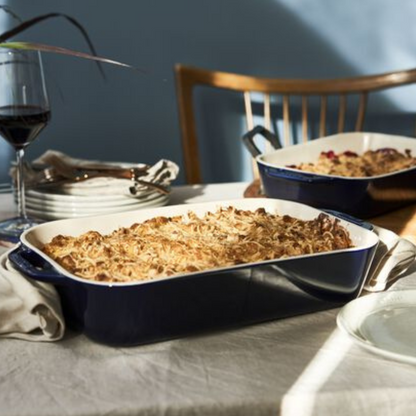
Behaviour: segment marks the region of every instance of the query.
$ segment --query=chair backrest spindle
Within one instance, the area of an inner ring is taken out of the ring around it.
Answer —
[[[283,129],[284,145],[287,146],[289,145],[291,141],[290,126],[290,106],[289,95],[284,94],[286,95],[283,95]]]
[[[245,111],[247,128],[248,130],[252,130],[254,127],[254,118],[252,108],[251,95],[249,91],[245,91],[244,94]],[[259,174],[256,162],[253,158],[251,162],[252,166],[253,177],[256,179],[259,177]]]
[[[341,94],[339,98],[339,102],[338,121],[338,133],[342,133],[344,131],[345,127],[346,108],[347,102],[347,98],[345,94]]]
[[[307,142],[308,140],[308,98],[305,94],[302,97],[302,138],[303,142]]]
[[[245,111],[246,119],[247,129],[250,130],[254,127],[254,120],[253,116],[251,99],[251,95],[249,91],[245,91],[244,94]]]
[[[367,102],[367,93],[365,92],[360,95],[360,97],[358,111],[356,126],[356,131],[361,131],[363,127],[366,110]]]
[[[270,94],[264,94],[264,126],[269,130],[271,130],[271,115],[270,98]]]
[[[322,137],[326,135],[326,124],[327,104],[327,96],[322,94],[321,98],[321,102],[320,121],[319,125],[320,123],[319,133],[320,137]]]
[[[270,131],[272,130],[271,113],[271,99],[270,94],[266,93],[265,95],[264,93],[264,127]],[[273,150],[271,143],[267,142],[266,145],[266,152],[269,152]]]

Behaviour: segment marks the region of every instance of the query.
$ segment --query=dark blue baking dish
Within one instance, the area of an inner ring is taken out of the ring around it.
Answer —
[[[250,264],[150,281],[127,283],[108,283],[90,281],[72,275],[59,268],[56,264],[39,250],[43,238],[47,238],[54,233],[59,234],[71,229],[83,232],[85,228],[96,229],[103,223],[106,228],[109,223],[124,224],[136,222],[157,215],[172,215],[190,210],[198,212],[217,209],[223,203],[184,205],[83,219],[62,220],[36,226],[22,235],[22,244],[9,255],[9,259],[19,270],[30,278],[53,284],[59,293],[66,322],[69,327],[82,332],[92,340],[109,345],[126,346],[155,342],[192,334],[244,325],[323,309],[340,305],[356,297],[361,291],[378,243],[377,236],[363,227],[341,220],[357,243],[357,247],[351,249]],[[281,212],[316,214],[321,211],[295,203],[265,199],[246,199],[224,203],[228,207],[232,202],[237,208],[276,207]]]
[[[374,150],[382,148],[394,148],[402,152],[408,149],[416,156],[416,140],[411,138],[373,133],[345,133],[314,140],[309,142],[292,146],[281,148],[279,142],[275,136],[262,127],[258,126],[244,136],[244,141],[251,154],[256,158],[264,194],[269,197],[301,202],[322,209],[330,209],[346,213],[361,218],[370,218],[416,202],[416,167],[411,168],[384,175],[354,178],[310,173],[290,168],[290,166],[316,161],[322,151],[332,150],[337,153],[349,150],[361,154],[368,150]],[[255,135],[260,135],[270,141],[277,150],[262,154],[258,147],[254,143]]]

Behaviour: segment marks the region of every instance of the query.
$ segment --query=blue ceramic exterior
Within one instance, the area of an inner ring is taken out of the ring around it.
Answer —
[[[376,246],[367,249],[326,254],[260,264],[255,267],[244,265],[238,268],[221,272],[209,272],[150,282],[127,285],[98,285],[93,282],[76,280],[60,274],[38,255],[21,245],[9,255],[10,260],[22,272],[33,279],[54,284],[61,298],[66,323],[70,328],[80,331],[93,340],[107,345],[127,346],[155,342],[192,334],[233,327],[310,312],[340,305],[356,297],[360,292],[375,251]],[[266,282],[265,274],[271,278]]]
[[[368,178],[344,178],[324,176],[303,172],[297,172],[287,169],[268,166],[258,159],[258,167],[265,194],[269,197],[299,202],[321,209],[329,209],[343,212],[361,218],[370,218],[412,203],[416,203],[416,168],[406,171],[382,177]]]

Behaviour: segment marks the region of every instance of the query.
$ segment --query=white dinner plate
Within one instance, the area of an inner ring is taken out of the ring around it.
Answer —
[[[60,210],[64,209],[85,208],[85,209],[94,207],[110,207],[144,203],[161,196],[161,194],[157,192],[153,192],[139,198],[132,196],[117,195],[119,196],[110,199],[90,198],[82,197],[72,198],[68,198],[68,200],[52,199],[38,197],[27,192],[26,199],[27,204],[33,207],[49,209],[56,209]]]
[[[370,351],[388,358],[409,363],[416,364],[416,290],[395,290],[365,296],[351,301],[341,309],[337,317],[337,323],[340,329],[346,332],[356,343]]]
[[[115,207],[135,204],[139,204],[141,201],[136,200],[132,198],[100,202],[102,201],[89,201],[85,202],[81,201],[70,201],[66,203],[59,201],[54,201],[44,200],[28,197],[26,197],[26,205],[30,206],[34,208],[65,210],[66,209],[82,209],[106,207]],[[154,195],[152,199],[158,195]]]
[[[29,190],[25,193],[33,199],[52,201],[57,201],[66,203],[71,202],[95,202],[99,201],[103,202],[112,201],[118,201],[123,198],[138,199],[145,197],[150,194],[156,191],[148,191],[145,193],[141,193],[138,195],[128,195],[112,194],[108,195],[104,194],[77,195],[69,195],[60,193],[46,192],[42,192],[33,190]]]
[[[27,204],[27,213],[30,215],[40,219],[51,220],[85,217],[103,214],[107,214],[130,211],[145,208],[157,207],[165,205],[169,199],[169,195],[159,195],[158,197],[144,202],[140,202],[133,204],[118,206],[100,206],[98,205],[94,208],[88,207],[87,209],[79,208],[60,209],[58,208],[50,209],[41,208]]]

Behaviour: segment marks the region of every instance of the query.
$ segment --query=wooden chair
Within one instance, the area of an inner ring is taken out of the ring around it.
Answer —
[[[203,69],[177,64],[175,68],[178,100],[186,181],[191,184],[202,182],[196,124],[194,114],[194,89],[199,86],[204,86],[234,91],[241,93],[244,102],[248,131],[254,127],[253,114],[253,108],[251,98],[253,92],[262,93],[264,98],[264,127],[270,130],[272,126],[272,120],[276,117],[272,112],[271,98],[278,95],[281,99],[281,103],[283,126],[283,145],[288,145],[292,143],[291,136],[291,100],[296,96],[300,101],[302,140],[306,141],[317,137],[311,137],[310,127],[312,112],[309,103],[312,97],[319,97],[318,132],[318,138],[327,135],[328,110],[329,102],[337,101],[337,132],[346,131],[346,122],[347,112],[356,112],[354,127],[349,131],[362,131],[366,114],[368,94],[375,92],[388,89],[416,82],[416,69],[368,76],[337,79],[315,80],[300,79],[264,78]],[[350,96],[357,98],[353,110],[350,105]]]

